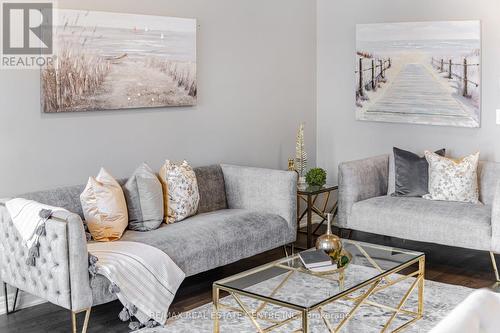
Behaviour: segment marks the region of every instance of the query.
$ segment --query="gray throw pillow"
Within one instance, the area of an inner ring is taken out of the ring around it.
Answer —
[[[421,197],[429,193],[429,164],[425,158],[411,152],[394,147],[393,150],[394,155],[395,185],[395,191],[393,196],[404,197]],[[435,153],[441,156],[445,156],[445,149],[441,149]]]
[[[198,214],[220,210],[228,208],[225,187],[224,176],[220,165],[211,165],[213,166],[198,167],[194,169],[197,180],[200,199],[198,207]]]
[[[123,191],[127,202],[129,221],[128,229],[139,231],[148,231],[156,229],[161,225],[164,215],[164,210],[162,186],[158,178],[152,170],[147,164],[143,163],[128,180],[123,187]]]

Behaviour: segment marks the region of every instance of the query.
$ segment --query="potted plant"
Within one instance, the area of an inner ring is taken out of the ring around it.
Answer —
[[[325,170],[321,168],[314,168],[310,170],[309,170],[306,175],[306,181],[309,186],[322,186],[326,184],[327,174]]]

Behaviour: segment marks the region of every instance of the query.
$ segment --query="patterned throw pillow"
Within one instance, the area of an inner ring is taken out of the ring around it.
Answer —
[[[454,160],[440,156],[432,152],[426,151],[425,156],[429,164],[429,194],[424,196],[425,199],[433,200],[452,201],[475,203],[479,203],[478,173],[477,173],[479,158],[479,153],[471,155],[459,160]]]
[[[159,176],[163,187],[165,211],[165,219],[166,223],[174,223],[196,214],[200,198],[196,176],[191,166],[185,161],[180,165],[172,163],[168,159],[160,169]]]

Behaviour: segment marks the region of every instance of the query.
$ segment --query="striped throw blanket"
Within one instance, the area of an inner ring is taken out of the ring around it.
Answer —
[[[21,198],[16,198],[10,200],[5,203],[6,208],[10,214],[13,224],[18,231],[22,239],[22,243],[29,249],[26,264],[30,266],[36,266],[36,260],[40,255],[40,237],[45,237],[46,235],[45,224],[49,218],[51,218],[53,213],[57,211],[66,211],[65,209],[47,205],[34,201]]]
[[[168,310],[180,285],[185,277],[185,273],[175,264],[167,254],[156,248],[142,243],[123,241],[97,242],[88,244],[88,252],[97,258],[96,266],[97,274],[101,274],[111,281],[111,288],[125,308],[120,314],[120,319],[125,321],[135,316],[143,326],[154,322],[165,325],[168,315]]]

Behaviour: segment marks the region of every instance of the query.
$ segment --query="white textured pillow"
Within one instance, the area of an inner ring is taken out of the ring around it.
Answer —
[[[477,172],[479,159],[479,152],[456,161],[445,157],[440,156],[432,152],[426,151],[425,156],[429,164],[429,194],[424,196],[425,199],[434,200],[451,201],[479,203],[479,195],[478,176]]]
[[[160,180],[163,186],[164,193],[165,215],[165,219],[166,223],[172,223],[180,221],[192,215],[196,214],[200,198],[196,176],[194,171],[190,165],[184,160],[182,164],[178,165],[167,160],[160,170],[159,174]]]
[[[124,194],[120,185],[103,167],[96,178],[92,177],[89,178],[86,188],[80,196],[84,216],[90,232],[93,238],[97,241],[112,241],[120,239],[128,224],[128,212]]]

